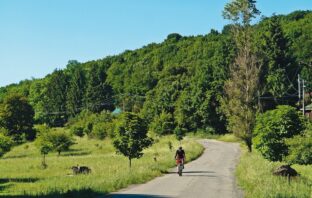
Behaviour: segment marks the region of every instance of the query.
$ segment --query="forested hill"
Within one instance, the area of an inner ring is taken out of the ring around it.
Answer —
[[[213,31],[206,35],[185,37],[175,33],[170,35],[161,43],[157,44],[153,43],[133,51],[127,50],[122,54],[84,63],[69,61],[65,70],[56,70],[42,79],[26,80],[19,83],[0,88],[0,103],[6,97],[16,93],[24,95],[35,110],[35,119],[37,123],[46,123],[52,126],[62,126],[72,117],[87,109],[95,113],[107,110],[111,111],[118,107],[126,111],[138,112],[146,118],[151,128],[163,127],[160,133],[166,133],[178,126],[188,130],[203,129],[210,129],[219,132],[225,132],[225,120],[220,105],[223,94],[224,83],[229,74],[228,68],[233,61],[235,53],[235,47],[230,35],[229,26],[225,26],[222,32]],[[280,15],[262,19],[260,23],[254,26],[255,31],[253,42],[254,48],[261,58],[263,66],[261,95],[275,99],[271,101],[264,101],[264,107],[270,108],[278,104],[291,104],[295,101],[288,97],[296,94],[297,80],[297,74],[301,73],[307,82],[312,82],[312,67],[307,65],[312,62],[312,11],[297,11],[285,16]],[[306,89],[311,90],[312,86],[308,84]]]

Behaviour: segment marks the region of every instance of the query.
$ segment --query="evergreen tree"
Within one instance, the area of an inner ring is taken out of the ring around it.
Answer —
[[[275,98],[279,98],[293,94],[295,94],[297,85],[297,79],[296,70],[293,58],[289,54],[289,40],[285,37],[281,27],[280,21],[277,16],[273,16],[273,17],[269,19],[267,25],[262,29],[263,44],[261,47],[264,54],[264,64],[263,73],[265,82],[265,86],[263,92],[268,95],[272,96]],[[283,102],[275,100],[277,104],[281,104]],[[270,105],[271,108],[275,106]]]
[[[83,70],[81,67],[82,66],[78,66],[73,69],[71,78],[69,82],[69,86],[67,94],[67,109],[69,113],[69,115],[73,117],[80,113],[82,111],[84,94],[85,90],[85,82],[86,82]]]
[[[113,92],[111,87],[105,82],[106,80],[106,74],[104,70],[100,66],[95,63],[92,63],[89,72],[86,94],[86,105],[87,109],[93,112],[98,113],[105,109],[106,110],[112,111],[114,108],[113,100],[112,96]]]
[[[66,97],[67,93],[68,81],[66,76],[63,71],[59,70],[55,70],[49,77],[49,79],[47,85],[47,90],[45,100],[45,105],[46,123],[50,126],[63,126],[66,122],[68,117],[67,113],[66,104]]]

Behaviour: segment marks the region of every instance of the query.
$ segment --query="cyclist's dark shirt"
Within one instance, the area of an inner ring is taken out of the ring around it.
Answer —
[[[176,151],[176,155],[174,156],[178,156],[181,160],[181,158],[184,158],[185,154],[184,150],[182,149],[181,151],[180,149]]]

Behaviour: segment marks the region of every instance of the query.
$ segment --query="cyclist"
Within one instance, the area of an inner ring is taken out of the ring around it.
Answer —
[[[176,151],[175,158],[178,166],[179,163],[183,163],[182,164],[184,170],[185,153],[181,146],[180,146],[178,150]]]

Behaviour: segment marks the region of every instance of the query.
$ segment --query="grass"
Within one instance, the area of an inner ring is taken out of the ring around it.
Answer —
[[[200,139],[213,139],[226,142],[241,142],[241,140],[232,134],[233,133],[220,135],[218,134],[212,134],[206,133],[202,131],[199,131],[195,133],[189,133],[188,136],[193,138]]]
[[[300,173],[300,177],[291,179],[290,185],[288,183],[287,178],[275,176],[272,175],[272,170],[283,164],[279,162],[270,162],[262,157],[257,151],[253,151],[252,153],[248,153],[246,149],[242,149],[243,151],[239,164],[237,168],[236,173],[239,185],[243,188],[244,192],[246,198],[312,198],[312,165],[307,166],[299,165],[293,165],[292,167]]]
[[[76,143],[70,151],[62,153],[58,158],[57,153],[50,153],[46,159],[48,166],[47,170],[40,167],[42,158],[33,143],[29,143],[16,147],[4,156],[0,161],[0,196],[11,197],[78,197],[95,197],[100,194],[104,194],[110,192],[126,187],[131,184],[143,183],[167,171],[169,167],[174,167],[175,163],[173,159],[175,151],[179,144],[172,135],[158,139],[160,141],[144,151],[144,156],[140,159],[134,159],[132,162],[132,168],[129,170],[127,158],[121,155],[117,155],[112,145],[111,140],[90,140],[86,138],[77,138]],[[198,143],[191,139],[185,139],[182,144],[188,155],[188,161],[197,158],[203,151],[203,147]],[[93,172],[89,175],[84,175],[72,176],[71,167],[77,165],[90,167]],[[168,141],[172,142],[173,150],[169,150]],[[156,156],[157,162],[153,161]]]

